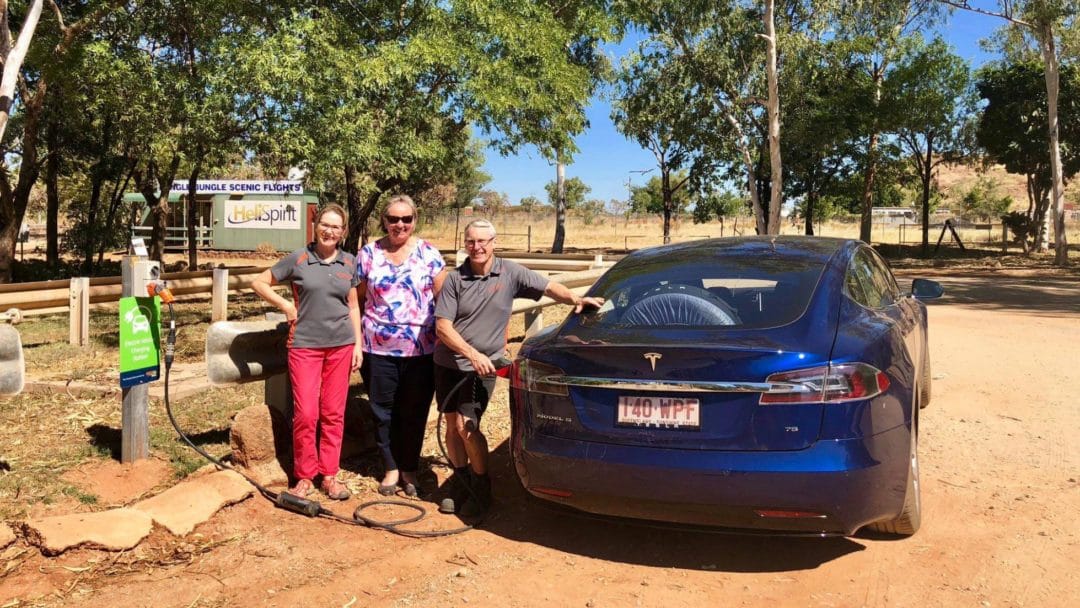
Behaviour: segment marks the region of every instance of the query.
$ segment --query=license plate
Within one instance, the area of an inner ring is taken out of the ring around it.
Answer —
[[[657,427],[675,429],[696,430],[700,428],[700,404],[698,399],[678,397],[644,396],[620,396],[617,415],[617,424],[621,426]]]

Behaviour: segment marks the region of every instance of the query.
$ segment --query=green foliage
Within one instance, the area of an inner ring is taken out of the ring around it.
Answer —
[[[545,205],[539,198],[532,196],[526,196],[519,201],[519,207],[526,212],[531,213],[540,209]]]
[[[727,190],[718,192],[713,192],[697,198],[693,212],[693,223],[705,223],[714,219],[742,215],[749,207],[749,201]]]
[[[604,213],[605,205],[603,201],[598,199],[590,199],[582,203],[577,210],[585,225],[591,225]]]
[[[630,210],[634,213],[664,214],[663,181],[661,176],[652,176],[644,186],[636,186],[631,189]],[[680,188],[672,193],[672,212],[676,215],[685,214],[691,202],[691,196],[686,188]],[[676,183],[686,181],[686,172],[678,172],[670,177],[671,181]]]
[[[999,193],[1000,184],[997,180],[987,177],[980,177],[973,185],[961,194],[959,201],[963,214],[967,218],[973,218],[985,221],[997,218],[1008,212],[1013,202],[1012,197]]]
[[[587,186],[579,177],[572,177],[564,181],[565,196],[567,209],[573,209],[584,203],[586,197],[591,191],[591,187]],[[553,180],[545,185],[545,189],[548,195],[548,203],[554,207],[557,203],[558,196],[556,180]]]
[[[977,72],[977,86],[980,97],[986,102],[975,134],[979,144],[989,155],[993,161],[1005,165],[1007,172],[1029,176],[1039,192],[1044,193],[1050,190],[1050,159],[1047,149],[1047,110],[1046,87],[1042,66],[1034,61],[1009,65],[990,65]],[[1062,143],[1080,141],[1080,67],[1073,64],[1061,65],[1058,113],[1060,139]],[[1080,146],[1061,145],[1062,174],[1068,180],[1080,170]],[[1042,201],[1043,196],[1038,196],[1036,202]]]
[[[1009,230],[1013,236],[1013,241],[1021,246],[1026,253],[1031,249],[1032,242],[1038,234],[1041,228],[1039,224],[1026,214],[1021,212],[1011,211],[1001,216],[1001,220]]]

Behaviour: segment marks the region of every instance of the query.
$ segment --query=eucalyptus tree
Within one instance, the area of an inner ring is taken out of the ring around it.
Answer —
[[[994,161],[1003,164],[1008,172],[1025,175],[1029,203],[1027,214],[1032,226],[1043,227],[1050,209],[1054,178],[1051,156],[1046,154],[1046,122],[1047,105],[1043,66],[1036,60],[1014,64],[991,64],[978,70],[976,88],[985,105],[979,119],[976,135],[978,143]],[[1080,141],[1080,71],[1075,64],[1067,64],[1060,70],[1059,85],[1062,92],[1058,128],[1064,141]],[[1071,178],[1080,168],[1080,150],[1075,146],[1063,146],[1060,161],[1060,170],[1064,178]],[[1035,245],[1045,241],[1045,231],[1039,231]]]
[[[903,109],[887,96],[885,83],[896,61],[902,56],[914,33],[932,28],[944,14],[944,8],[934,0],[839,0],[834,11],[836,44],[844,46],[847,57],[846,65],[852,71],[850,86],[859,90],[864,103],[853,108],[852,119],[859,121],[863,151],[863,187],[860,196],[860,238],[869,242],[871,234],[871,211],[881,153],[879,146],[883,135],[896,130]]]
[[[42,168],[42,145],[43,114],[49,87],[64,78],[60,60],[75,46],[84,42],[89,33],[102,27],[108,17],[122,2],[118,0],[93,0],[75,5],[59,5],[49,0],[49,7],[37,26],[15,80],[14,96],[9,106],[17,108],[18,125],[6,130],[0,143],[0,248],[0,282],[10,282],[19,227],[22,223],[32,188],[37,181]],[[3,26],[0,30],[0,46],[10,50],[12,40],[10,14],[5,10]],[[9,62],[4,71],[15,68],[15,62]]]
[[[941,163],[956,162],[967,156],[973,143],[971,139],[970,118],[974,110],[971,71],[966,61],[954,54],[942,39],[936,38],[926,45],[920,35],[915,35],[907,53],[897,64],[894,74],[886,83],[888,94],[902,110],[896,134],[921,183],[922,255],[929,255],[929,220],[934,173]]]
[[[636,52],[625,58],[616,81],[612,114],[617,129],[653,154],[660,174],[655,179],[659,196],[656,210],[663,217],[663,243],[670,242],[671,217],[675,210],[676,197],[689,189],[690,179],[712,171],[712,159],[704,154],[704,146],[698,136],[706,130],[703,122],[715,120],[711,105],[690,72],[670,63],[666,45],[647,39]],[[635,205],[631,200],[631,207],[638,211]],[[727,124],[716,125],[726,129]]]
[[[752,8],[740,7],[737,2],[718,2],[703,0],[637,0],[624,3],[625,17],[648,36],[622,64],[614,94],[613,117],[619,130],[655,155],[664,192],[665,220],[665,241],[669,238],[673,196],[680,188],[703,187],[722,166],[741,163],[745,171],[745,180],[760,234],[768,231],[767,221],[759,198],[757,161],[762,145],[763,121],[761,99],[764,95],[764,49],[757,36],[761,15]],[[671,182],[671,174],[685,168],[685,179]]]
[[[851,117],[859,115],[864,105],[861,89],[850,86],[850,70],[844,67],[843,44],[809,36],[793,37],[786,39],[787,46],[798,46],[787,53],[780,84],[785,92],[783,153],[784,163],[784,189],[786,198],[797,202],[805,234],[814,235],[821,200],[840,182],[847,179],[855,168],[854,158],[859,122]],[[829,217],[826,212],[821,219]]]
[[[580,206],[585,201],[587,196],[592,190],[580,177],[572,177],[564,181],[563,188],[564,189],[563,198],[567,209],[574,209]],[[553,180],[545,185],[549,204],[554,207],[557,203],[559,198],[558,185],[557,181]]]
[[[48,198],[47,258],[54,265],[57,259],[57,226],[61,183],[69,189],[67,215],[70,224],[64,235],[68,248],[80,254],[83,260],[82,273],[93,274],[95,254],[100,265],[105,249],[122,246],[127,237],[126,225],[131,219],[122,203],[124,194],[130,187],[139,159],[134,152],[140,148],[146,125],[152,124],[157,116],[148,113],[144,97],[146,74],[141,54],[118,44],[109,32],[74,49],[62,59],[67,77],[52,86],[46,102],[45,137],[48,148],[45,182]]]
[[[265,97],[258,89],[236,88],[236,83],[259,83],[237,70],[251,47],[250,40],[260,40],[277,13],[275,4],[250,0],[193,0],[178,3],[167,0],[150,0],[131,7],[128,44],[143,52],[146,61],[148,97],[158,120],[149,128],[140,156],[142,160],[136,173],[139,189],[151,211],[152,227],[151,257],[160,260],[164,249],[172,185],[183,167],[188,177],[187,222],[189,264],[197,265],[195,230],[195,188],[200,173],[210,164],[222,161],[228,154],[238,150],[240,140],[248,135],[255,121],[261,120]]]
[[[1080,33],[1080,0],[999,0],[1000,11],[987,10],[972,6],[968,0],[938,0],[945,4],[970,11],[999,17],[1007,21],[1010,30],[1005,36],[1012,39],[1014,51],[1036,47],[1042,60],[1045,88],[1047,135],[1051,178],[1050,185],[1055,232],[1055,263],[1062,266],[1068,265],[1068,245],[1064,222],[1065,218],[1064,175],[1059,118],[1061,55],[1076,57],[1078,49],[1077,44]],[[1048,246],[1044,233],[1040,233],[1037,243],[1038,248],[1045,250]]]
[[[451,175],[469,140],[470,125],[499,152],[510,153],[530,143],[549,159],[574,153],[573,136],[585,129],[584,107],[591,95],[602,60],[597,44],[613,34],[606,0],[500,2],[495,0],[460,2],[378,0],[364,3],[346,2],[300,3],[268,40],[268,53],[252,65],[279,85],[271,94],[279,126],[260,140],[259,150],[311,169],[315,180],[332,172],[344,172],[352,240],[360,238],[369,216],[384,193],[407,190],[417,192]]]

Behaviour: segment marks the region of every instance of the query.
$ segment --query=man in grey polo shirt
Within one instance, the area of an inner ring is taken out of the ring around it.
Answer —
[[[436,395],[439,406],[446,418],[446,448],[461,489],[471,487],[471,491],[457,492],[456,501],[463,515],[475,516],[484,514],[491,504],[491,483],[488,474],[488,443],[478,427],[495,385],[496,360],[504,358],[507,331],[514,298],[525,297],[537,300],[544,296],[574,307],[574,313],[580,313],[585,306],[601,307],[603,298],[577,296],[566,287],[514,262],[494,256],[495,228],[488,220],[476,219],[467,225],[464,232],[467,261],[447,274],[438,294],[435,313],[438,341],[434,354]]]

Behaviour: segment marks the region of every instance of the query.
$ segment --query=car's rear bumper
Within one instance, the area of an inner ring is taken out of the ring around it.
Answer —
[[[523,486],[534,496],[591,513],[685,524],[804,534],[851,534],[868,523],[895,517],[903,507],[911,433],[905,425],[875,435],[847,440],[820,441],[805,450],[772,452],[721,452],[599,444],[535,434],[515,439],[512,449],[516,469]],[[762,516],[758,510],[815,512],[819,517]]]

